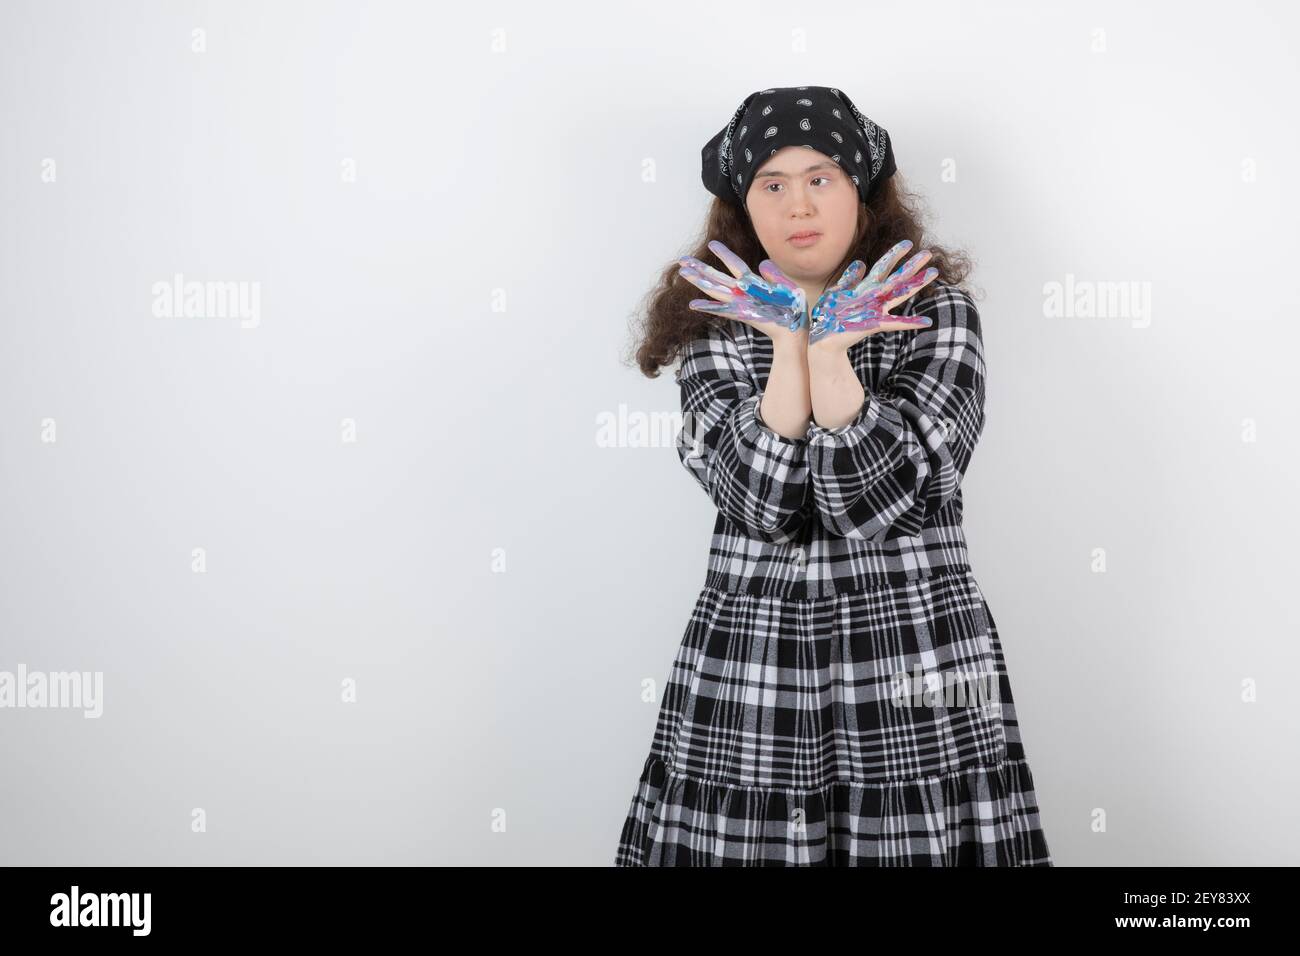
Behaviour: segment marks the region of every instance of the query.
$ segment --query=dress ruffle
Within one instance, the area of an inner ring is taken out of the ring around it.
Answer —
[[[665,683],[654,734],[620,836],[614,864],[628,866],[755,865],[896,866],[1052,866],[997,627],[972,571],[922,577],[907,584],[803,602],[705,588],[701,593]]]
[[[970,765],[942,775],[906,780],[870,782],[834,782],[820,788],[799,791],[742,786],[690,777],[671,767],[655,753],[645,761],[631,810],[623,826],[615,866],[814,865],[835,866],[1054,866],[1039,821],[1031,771],[1026,760],[1005,758],[994,763]]]

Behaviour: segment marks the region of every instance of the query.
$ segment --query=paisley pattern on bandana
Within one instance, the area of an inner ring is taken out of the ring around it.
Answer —
[[[843,92],[835,88],[804,86],[792,88],[772,88],[751,93],[737,108],[725,128],[717,133],[702,150],[702,179],[707,189],[729,202],[743,206],[748,188],[759,166],[784,146],[797,145],[825,153],[844,169],[865,203],[879,182],[896,172],[891,140],[886,130],[865,116]]]

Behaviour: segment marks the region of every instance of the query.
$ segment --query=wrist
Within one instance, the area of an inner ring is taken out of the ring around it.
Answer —
[[[849,364],[847,349],[827,340],[807,346],[807,362],[810,370],[823,370],[827,371],[839,369]]]
[[[803,332],[788,335],[772,336],[773,356],[786,358],[791,357],[802,358],[808,350],[807,333]]]

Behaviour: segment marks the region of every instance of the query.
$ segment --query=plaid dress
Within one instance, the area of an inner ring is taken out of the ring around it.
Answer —
[[[930,328],[870,335],[848,351],[867,396],[855,421],[829,430],[812,422],[804,439],[788,440],[763,424],[758,409],[772,361],[772,339],[744,323],[728,321],[690,344],[677,371],[684,418],[678,446],[681,462],[718,508],[705,579],[669,674],[651,744],[614,855],[618,866],[767,865],[1052,866],[994,619],[967,560],[960,482],[984,425],[985,371],[978,312],[966,292],[934,281],[897,313],[930,316]]]

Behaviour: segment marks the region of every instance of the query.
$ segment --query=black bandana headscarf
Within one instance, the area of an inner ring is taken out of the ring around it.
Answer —
[[[742,208],[755,171],[775,153],[786,146],[808,146],[832,158],[847,172],[854,184],[862,201],[866,202],[879,183],[896,172],[893,148],[887,131],[864,116],[844,93],[834,88],[804,86],[792,88],[773,88],[751,93],[735,111],[730,121],[702,149],[702,182],[711,193]]]

